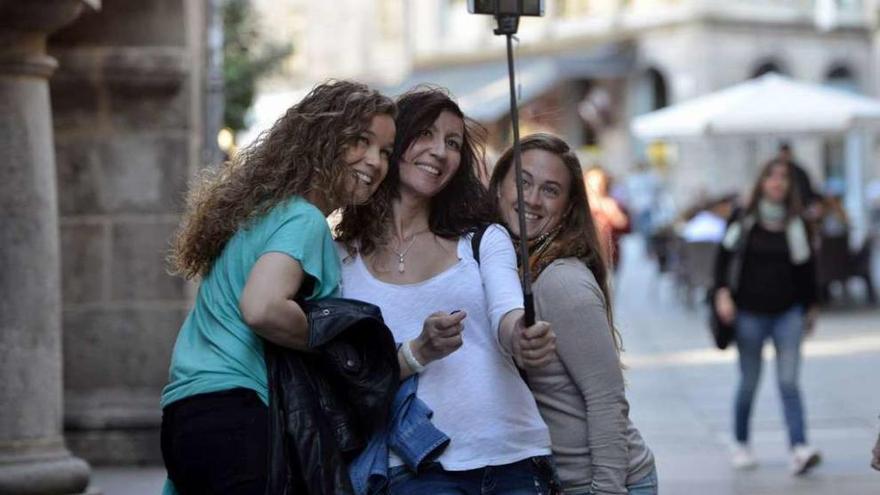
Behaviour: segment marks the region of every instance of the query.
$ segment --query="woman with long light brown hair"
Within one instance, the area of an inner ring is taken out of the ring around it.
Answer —
[[[179,493],[263,494],[266,488],[268,439],[268,386],[262,339],[290,349],[306,349],[310,329],[305,314],[295,299],[316,300],[337,294],[341,270],[325,216],[339,207],[366,202],[384,179],[395,133],[395,106],[390,99],[359,83],[340,81],[318,85],[251,145],[222,167],[206,169],[196,180],[189,194],[186,213],[175,237],[170,262],[173,271],[189,279],[199,277],[200,285],[194,305],[180,330],[171,361],[169,382],[163,391],[162,451],[170,482]]]
[[[524,137],[521,141],[526,235],[519,230],[513,148],[506,150],[496,164],[490,183],[490,196],[495,199],[503,220],[516,242],[528,242],[530,255],[529,263],[534,282],[533,291],[537,319],[549,322],[557,336],[556,357],[547,367],[528,370],[528,381],[551,435],[553,453],[565,493],[650,495],[657,494],[657,481],[653,455],[629,419],[619,354],[620,340],[614,327],[609,287],[609,265],[592,215],[578,158],[563,140],[551,134],[539,133]]]

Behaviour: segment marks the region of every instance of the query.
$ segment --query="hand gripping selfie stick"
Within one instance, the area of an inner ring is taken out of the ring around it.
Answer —
[[[523,15],[536,16],[543,15],[543,0],[470,0],[468,5],[470,13],[494,15],[498,26],[493,33],[497,35],[505,35],[506,41],[508,72],[510,91],[510,110],[513,135],[513,150],[517,196],[518,221],[520,236],[519,250],[520,264],[522,268],[522,287],[524,299],[525,317],[526,327],[535,324],[535,314],[532,291],[525,215],[522,166],[518,120],[512,39],[518,28],[519,17]]]

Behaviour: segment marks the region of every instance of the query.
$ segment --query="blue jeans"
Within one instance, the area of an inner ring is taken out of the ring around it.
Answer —
[[[633,483],[626,486],[627,491],[627,495],[658,495],[659,491],[656,466],[648,474],[641,479]],[[592,491],[585,492],[571,495],[593,495]]]
[[[551,458],[547,455],[522,460],[514,463],[498,466],[491,466],[465,471],[445,471],[439,463],[431,463],[416,474],[411,471],[405,466],[398,466],[391,469],[389,474],[391,495],[418,495],[422,494],[445,495],[543,495],[549,494],[549,485],[555,474]]]
[[[656,467],[651,470],[651,472],[640,480],[633,483],[627,486],[628,495],[657,495],[659,491],[657,473]]]
[[[739,356],[741,378],[735,402],[735,434],[737,442],[746,443],[749,437],[749,422],[754,398],[761,373],[763,344],[768,337],[772,338],[776,352],[776,373],[790,444],[805,443],[804,413],[798,382],[800,362],[800,349],[803,331],[803,309],[800,305],[783,312],[774,314],[762,314],[739,310],[736,319],[736,340]]]

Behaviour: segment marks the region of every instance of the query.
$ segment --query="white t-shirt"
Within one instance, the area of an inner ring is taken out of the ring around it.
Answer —
[[[463,346],[445,358],[429,363],[420,377],[417,396],[434,411],[433,424],[452,439],[450,444],[438,459],[445,470],[458,471],[511,463],[530,457],[550,454],[550,439],[547,427],[540,415],[531,392],[520,376],[509,354],[504,353],[498,341],[498,328],[502,317],[510,311],[523,308],[522,292],[517,273],[515,253],[509,236],[503,228],[493,225],[484,233],[480,248],[480,265],[474,260],[469,236],[460,238],[457,249],[459,261],[447,270],[423,282],[412,284],[391,284],[375,279],[359,256],[347,258],[343,249],[342,297],[367,301],[380,307],[385,321],[399,343],[414,339],[420,334],[425,319],[434,312],[465,311]],[[400,465],[401,461],[392,455],[391,466]]]

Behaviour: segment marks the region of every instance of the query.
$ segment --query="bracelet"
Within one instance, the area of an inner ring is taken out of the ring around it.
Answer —
[[[406,363],[414,373],[420,373],[424,371],[425,367],[426,366],[422,365],[414,355],[411,347],[413,340],[403,343],[402,348],[402,352],[404,360]]]

